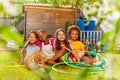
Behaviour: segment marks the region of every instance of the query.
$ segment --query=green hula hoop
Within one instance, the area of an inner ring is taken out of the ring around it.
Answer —
[[[52,70],[63,73],[70,74],[76,74],[74,73],[65,71],[57,69],[58,66],[67,65],[74,68],[81,69],[85,69],[83,70],[87,69],[91,72],[96,72],[94,73],[99,72],[106,70],[104,68],[105,63],[107,62],[105,58],[99,54],[97,54],[93,52],[92,52],[87,53],[93,56],[97,56],[103,61],[98,65],[94,66],[89,64],[76,62],[72,62],[68,61],[68,55],[71,53],[66,53],[63,58],[63,61],[65,62],[61,62],[56,64],[52,66]],[[79,64],[80,64],[80,65],[79,66]]]
[[[101,61],[102,62],[97,65],[96,66],[84,63],[72,62],[69,61],[68,58],[70,54],[70,53],[65,54],[63,59],[66,64],[72,67],[77,68],[83,69],[90,68],[99,68],[97,67],[102,68],[104,67],[102,66],[104,66],[106,62],[105,58],[98,54],[96,54],[93,52],[89,52],[90,55],[97,56],[100,58]],[[80,64],[80,65],[79,66],[79,64]]]
[[[52,70],[54,70],[54,71],[66,74],[79,74],[77,73],[69,72],[57,69],[58,66],[67,65],[67,64],[63,62],[59,62],[61,63],[58,63],[52,66]],[[89,70],[88,68],[89,72],[96,72],[94,73],[104,71],[104,69],[100,68],[89,68]],[[71,61],[70,63],[72,63]],[[85,70],[84,68],[83,70]]]
[[[58,70],[57,67],[62,65],[66,65],[66,63],[62,62],[55,64],[52,66],[52,70],[56,71],[57,72],[68,74],[74,74],[76,73],[71,73],[66,71]]]

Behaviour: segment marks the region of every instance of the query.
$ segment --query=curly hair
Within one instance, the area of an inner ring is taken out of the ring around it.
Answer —
[[[68,35],[70,35],[73,29],[74,30],[78,31],[78,36],[80,36],[80,28],[77,26],[75,25],[73,25],[69,27],[68,30]]]

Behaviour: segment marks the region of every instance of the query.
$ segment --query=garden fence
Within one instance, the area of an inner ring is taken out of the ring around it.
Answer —
[[[81,33],[80,33],[80,41],[82,41],[83,43],[86,43],[86,41],[88,38],[90,38],[89,40],[91,44],[96,44],[98,40],[99,41],[100,38],[102,38],[102,31],[81,31]],[[95,36],[95,37],[92,37],[92,36]],[[96,37],[99,37],[99,38],[96,38]],[[91,38],[90,38],[91,37]]]

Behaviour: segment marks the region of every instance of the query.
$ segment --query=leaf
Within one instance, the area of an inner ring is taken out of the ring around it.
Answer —
[[[112,34],[112,32],[108,32],[104,34],[102,38],[102,44],[108,43],[107,42],[108,40]]]
[[[2,25],[4,26],[0,27],[0,34],[3,36],[1,37],[7,41],[10,40],[10,41],[14,41],[16,43],[20,42],[21,41],[22,41],[20,37],[20,34],[16,33],[18,32],[13,31],[13,30],[10,26]]]
[[[120,31],[120,18],[119,18],[116,23],[115,32],[115,34],[118,34]]]

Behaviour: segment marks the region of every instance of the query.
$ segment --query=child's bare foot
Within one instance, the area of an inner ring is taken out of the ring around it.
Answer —
[[[96,61],[91,64],[93,65],[97,65],[101,63],[101,61]]]
[[[91,60],[87,62],[87,63],[91,65],[96,61],[93,60]]]

